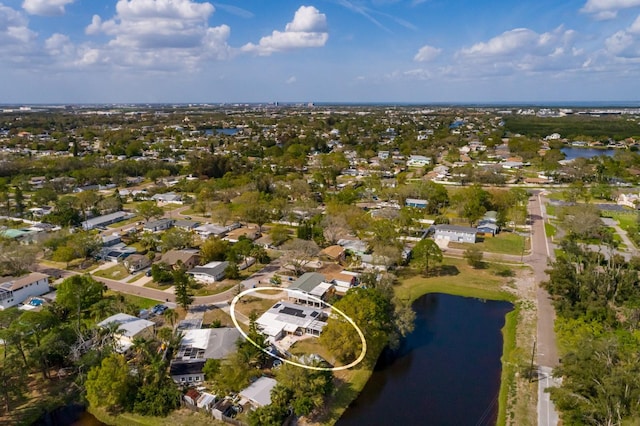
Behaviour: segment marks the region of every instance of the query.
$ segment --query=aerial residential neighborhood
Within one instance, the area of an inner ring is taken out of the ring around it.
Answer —
[[[445,293],[509,302],[513,309],[505,354],[523,366],[537,356],[525,372],[503,364],[501,386],[516,397],[500,403],[495,416],[535,417],[543,409],[532,403],[549,387],[564,389],[548,371],[558,366],[564,330],[554,329],[553,309],[566,310],[563,282],[556,270],[568,253],[597,263],[605,274],[609,268],[637,268],[638,221],[638,110],[626,109],[606,119],[587,118],[591,126],[616,126],[619,139],[590,136],[584,122],[590,110],[563,111],[563,117],[533,116],[518,108],[335,107],[262,105],[73,108],[5,111],[0,116],[0,338],[4,343],[5,382],[14,383],[4,395],[4,420],[36,421],[22,408],[49,404],[53,395],[64,395],[61,405],[79,402],[106,423],[123,413],[177,422],[206,420],[255,425],[300,421],[316,424],[336,422],[365,385],[381,352],[399,350],[418,322],[413,303],[426,294]],[[631,308],[625,298],[635,284],[610,299],[622,312]],[[566,132],[541,132],[551,126],[543,119],[565,127]],[[545,373],[545,381],[534,387],[523,385]],[[364,352],[360,364],[342,372],[339,367],[352,364]],[[58,383],[75,383],[61,394]],[[348,320],[363,330],[364,342]],[[342,396],[352,385],[357,387],[350,397]],[[630,271],[624,279],[637,283]]]

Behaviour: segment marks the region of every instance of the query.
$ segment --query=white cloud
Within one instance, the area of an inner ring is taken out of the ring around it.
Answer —
[[[26,18],[21,12],[6,6],[0,3],[0,51],[6,51],[10,48],[23,46],[35,40],[37,34],[28,28],[28,22]]]
[[[264,56],[270,55],[275,52],[283,51],[302,48],[321,47],[325,45],[328,39],[326,16],[313,6],[301,6],[296,12],[292,21],[286,25],[284,33],[275,29],[270,36],[262,37],[257,45],[249,42],[240,49],[245,52],[252,52]]]
[[[414,57],[414,61],[421,62],[429,62],[435,58],[441,53],[442,49],[434,47],[429,45],[425,45],[420,49]]]
[[[65,14],[65,6],[74,2],[76,0],[24,0],[22,6],[24,10],[31,15],[50,16],[60,16]]]
[[[640,0],[587,0],[581,11],[585,13],[589,13],[594,14],[597,19],[605,20],[606,19],[612,19],[616,17],[618,10],[636,7],[640,7]]]
[[[297,80],[298,79],[294,76],[290,76],[285,82],[287,83],[285,84],[292,84],[296,82]]]
[[[226,59],[232,54],[227,42],[231,30],[226,24],[215,27],[208,27],[208,20],[215,10],[214,6],[209,3],[200,3],[190,0],[119,0],[116,6],[117,15],[105,21],[99,15],[94,15],[91,22],[85,29],[87,35],[105,34],[112,37],[107,44],[92,48],[102,58],[98,62],[105,61],[119,66],[132,67],[139,66],[164,70],[186,67],[191,69],[204,59]],[[91,53],[92,58],[96,53]]]
[[[616,32],[605,40],[605,49],[608,54],[615,57],[631,59],[635,58],[640,59],[640,14],[631,25],[627,28]]]
[[[448,73],[461,76],[504,75],[519,73],[533,73],[550,71],[557,72],[578,69],[585,60],[583,51],[575,47],[576,32],[559,27],[552,31],[543,33],[538,33],[528,28],[519,28],[507,31],[487,41],[477,43],[469,47],[460,49],[453,57],[458,61]]]

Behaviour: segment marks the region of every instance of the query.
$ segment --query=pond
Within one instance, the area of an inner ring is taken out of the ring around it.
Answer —
[[[576,147],[565,147],[560,150],[565,154],[565,160],[571,160],[582,157],[587,159],[602,155],[607,156],[613,156],[616,150],[612,148],[606,149],[584,148]]]
[[[428,294],[416,300],[413,306],[416,313],[415,331],[405,338],[396,352],[384,352],[378,361],[373,374],[358,397],[345,412],[338,422],[337,426],[366,425],[484,425],[495,424],[497,415],[503,341],[501,330],[505,322],[505,315],[514,307],[508,302],[490,301],[440,294]]]
[[[105,424],[96,419],[92,414],[86,411],[86,407],[79,404],[71,404],[66,406],[60,407],[50,412],[44,414],[32,425],[43,426],[55,426],[60,425],[83,426],[103,426]]]

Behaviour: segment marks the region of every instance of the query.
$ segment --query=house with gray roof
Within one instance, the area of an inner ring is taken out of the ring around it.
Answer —
[[[226,270],[229,265],[229,261],[213,261],[201,266],[197,266],[186,272],[193,277],[196,281],[204,283],[209,283],[218,282],[224,279]]]
[[[287,288],[289,289],[298,291],[288,293],[289,300],[296,303],[315,306],[322,307],[322,304],[313,298],[305,295],[309,295],[324,301],[331,295],[335,293],[335,286],[331,283],[325,282],[325,276],[322,274],[314,272],[307,272],[300,277]]]
[[[150,338],[153,336],[155,324],[154,322],[143,319],[123,313],[118,313],[107,318],[96,325],[104,328],[112,326],[118,327],[115,336],[117,336],[116,347],[116,351],[120,353],[126,353],[133,345],[133,340],[138,337]]]
[[[453,225],[443,224],[441,225],[435,225],[431,227],[434,229],[434,239],[447,240],[453,242],[476,243],[477,228]]]
[[[170,374],[174,382],[183,384],[198,383],[204,380],[203,368],[207,359],[223,359],[236,350],[236,341],[241,338],[240,332],[235,328],[208,328],[206,329],[187,329],[182,331],[183,335],[180,345],[175,357],[170,364]]]

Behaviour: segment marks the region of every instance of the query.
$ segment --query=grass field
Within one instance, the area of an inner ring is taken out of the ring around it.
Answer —
[[[623,229],[627,231],[631,228],[635,228],[637,226],[638,218],[638,213],[633,211],[629,210],[629,212],[607,212],[602,216],[612,218],[618,222],[619,226]]]
[[[412,274],[401,279],[401,284],[395,287],[395,293],[397,297],[412,301],[427,293],[441,293],[492,300],[513,300],[513,296],[504,290],[505,278],[496,276],[492,268],[478,269],[471,268],[464,259],[445,258],[441,269],[445,271],[443,275],[425,278],[421,275]]]
[[[115,280],[120,280],[125,278],[130,275],[127,269],[122,265],[117,264],[112,267],[94,272],[93,275],[104,278]]]
[[[173,286],[173,283],[158,283],[152,280],[142,285],[145,287],[151,288],[163,291],[166,290],[172,286]]]
[[[556,227],[553,225],[547,222],[544,222],[545,231],[547,236],[547,237],[551,238],[555,236],[557,231]]]
[[[91,407],[88,411],[92,414],[99,420],[106,424],[118,426],[170,426],[179,425],[202,426],[210,425],[221,426],[226,424],[202,413],[190,410],[186,408],[174,411],[164,418],[160,417],[143,416],[131,413],[121,413],[115,416],[108,414],[104,409],[100,408]]]
[[[474,246],[485,252],[514,255],[522,255],[523,249],[530,250],[530,244],[529,239],[514,233],[506,232],[497,234],[495,237],[487,237],[481,242],[477,242]],[[463,249],[467,248],[472,244],[450,242],[448,247]]]
[[[104,293],[105,296],[115,296],[119,297],[122,296],[128,302],[142,309],[146,309],[151,307],[159,303],[158,301],[138,296],[117,292],[109,290]]]
[[[264,299],[248,295],[243,297],[242,297],[236,305],[235,309],[242,314],[249,317],[253,311],[256,311],[259,315],[267,311],[270,307],[274,305],[276,301],[271,299]]]
[[[205,296],[217,294],[224,292],[237,285],[237,283],[228,281],[230,280],[225,280],[225,281],[208,284],[205,284],[198,288],[194,290],[194,296]]]

